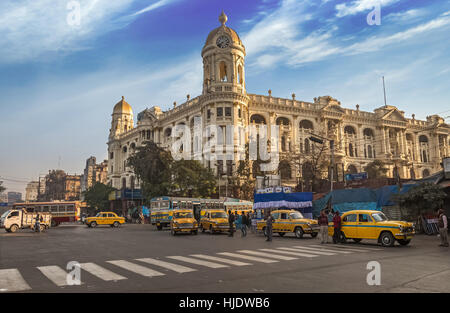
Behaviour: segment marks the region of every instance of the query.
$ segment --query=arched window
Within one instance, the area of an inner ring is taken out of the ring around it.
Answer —
[[[280,178],[283,179],[290,179],[292,178],[291,167],[288,161],[281,161],[279,164],[279,168]]]
[[[219,75],[220,73],[219,80],[222,82],[226,82],[228,81],[228,77],[227,66],[225,62],[223,60],[219,65]]]
[[[250,123],[253,124],[251,123],[260,124],[266,124],[266,121],[264,117],[258,114],[255,114],[251,116]]]
[[[166,138],[171,136],[172,131],[171,128],[166,128],[166,131],[165,129],[164,134]]]
[[[299,122],[299,127],[302,131],[304,129],[308,129],[312,130],[314,129],[313,124],[311,121],[307,120],[303,120]]]
[[[356,174],[357,172],[357,170],[355,166],[353,165],[349,165],[347,169],[347,172],[351,174]]]
[[[353,144],[351,143],[349,143],[349,156],[352,157],[354,156],[353,149]]]
[[[122,150],[123,150],[123,153],[127,153],[127,146],[124,146]]]
[[[243,83],[243,72],[242,67],[240,64],[238,67],[238,83],[242,85]]]
[[[283,136],[281,138],[281,148],[283,152],[286,152],[286,138],[287,137]]]
[[[369,145],[367,146],[368,154],[368,158],[373,158],[372,147],[373,146]]]
[[[363,131],[363,134],[364,136],[370,138],[371,140],[374,136],[373,130],[369,128],[365,128]]]
[[[304,142],[304,149],[306,154],[310,153],[310,146],[309,139],[305,139]]]
[[[284,117],[278,117],[276,121],[276,125],[280,125],[289,126],[290,124],[290,122],[288,118]]]
[[[346,126],[344,129],[344,133],[348,135],[356,135],[356,132],[354,127],[350,126]]]

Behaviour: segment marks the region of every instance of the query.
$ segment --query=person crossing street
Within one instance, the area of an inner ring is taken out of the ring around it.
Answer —
[[[266,223],[266,234],[267,238],[266,241],[272,241],[273,227],[272,229],[273,223],[273,219],[271,214],[269,213]]]
[[[229,237],[233,237],[234,233],[234,226],[235,216],[230,209],[228,212],[229,232]]]

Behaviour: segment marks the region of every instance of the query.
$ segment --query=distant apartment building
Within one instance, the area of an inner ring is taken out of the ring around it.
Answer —
[[[32,181],[27,184],[26,191],[25,200],[26,202],[37,201],[39,192],[39,182],[37,181]]]
[[[107,173],[108,165],[106,160],[99,164],[96,163],[96,157],[92,156],[86,160],[86,166],[83,175],[81,175],[81,192],[85,191],[92,187],[96,182],[99,182],[105,184],[107,183],[107,179],[108,171]]]
[[[51,170],[45,177],[45,192],[38,197],[40,201],[44,201],[65,200],[67,201],[80,200],[81,188],[81,175],[70,175],[66,174],[63,170]]]
[[[13,204],[18,202],[22,202],[22,193],[18,192],[13,192],[11,191],[7,193],[8,205],[13,205]]]

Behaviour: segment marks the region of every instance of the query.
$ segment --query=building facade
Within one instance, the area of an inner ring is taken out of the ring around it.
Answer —
[[[283,185],[295,185],[304,174],[305,164],[316,151],[310,139],[311,134],[327,138],[324,143],[328,148],[323,151],[331,157],[330,139],[334,141],[333,153],[336,173],[355,173],[364,171],[365,166],[378,158],[386,164],[388,177],[421,178],[441,169],[442,158],[450,155],[450,127],[439,115],[432,115],[423,120],[416,119],[413,113],[411,119],[395,106],[387,105],[370,112],[361,111],[358,105],[353,109],[343,107],[339,101],[329,96],[316,97],[310,102],[296,99],[295,93],[291,98],[272,97],[270,89],[266,95],[247,94],[245,75],[245,48],[237,33],[226,25],[227,17],[223,12],[219,19],[221,25],[209,33],[202,51],[203,65],[203,93],[195,98],[188,96],[186,102],[180,105],[174,104],[172,109],[164,112],[157,105],[138,114],[136,126],[134,122],[132,108],[123,97],[114,107],[108,145],[108,180],[114,188],[132,188],[138,184],[131,169],[127,165],[126,161],[136,148],[149,139],[169,149],[174,141],[172,133],[177,125],[187,125],[194,129],[196,118],[201,117],[203,130],[212,124],[224,129],[228,126],[242,127],[268,125],[269,139],[272,125],[278,125],[278,148],[280,155],[279,173]],[[219,174],[231,175],[235,172],[238,157],[228,160],[213,161],[200,158],[205,166],[212,168]],[[248,132],[245,137],[224,133],[223,143],[230,142],[237,154],[242,151],[249,140]],[[197,145],[197,139],[206,147],[209,136],[192,139],[192,145]],[[192,151],[192,158],[199,157]]]
[[[96,163],[96,157],[92,156],[86,160],[86,166],[83,174],[81,177],[81,193],[89,189],[97,182],[104,183],[102,184],[107,184],[107,174],[108,164],[107,160],[105,160],[99,164]]]
[[[49,201],[62,200],[71,201],[80,200],[81,192],[81,175],[70,175],[66,173],[62,170],[51,170],[45,177],[45,193],[39,194],[38,199],[40,201]]]
[[[31,181],[33,182],[29,182],[26,187],[26,191],[25,200],[26,202],[37,201],[39,192],[39,182],[35,181]]]

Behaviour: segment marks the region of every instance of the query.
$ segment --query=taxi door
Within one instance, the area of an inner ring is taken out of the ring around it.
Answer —
[[[108,221],[107,214],[108,213],[102,213],[99,218],[97,222],[97,224],[102,225],[108,224],[107,223],[107,219]]]
[[[289,214],[286,212],[282,212],[281,214],[280,212],[279,227],[278,231],[290,231],[290,223]]]
[[[375,224],[372,218],[369,214],[358,214],[358,227],[357,232],[358,238],[376,239],[379,237],[375,234],[377,233],[377,229]]]
[[[273,219],[272,226],[272,230],[273,232],[277,232],[279,231],[281,227],[281,224],[280,213],[278,212],[271,214]]]
[[[344,233],[346,238],[358,238],[357,235],[357,227],[358,229],[357,220],[357,214],[348,214],[343,217],[342,222],[342,227],[341,229]]]

